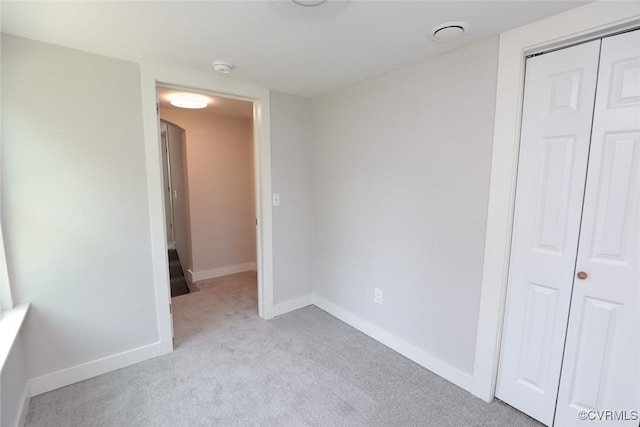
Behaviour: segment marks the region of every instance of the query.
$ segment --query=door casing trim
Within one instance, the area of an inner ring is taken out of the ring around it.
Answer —
[[[142,97],[146,164],[151,237],[151,246],[159,340],[163,354],[173,351],[172,332],[172,316],[169,309],[171,303],[168,265],[166,261],[167,248],[166,231],[164,220],[164,199],[162,181],[162,167],[156,90],[157,86],[178,88],[191,91],[209,93],[230,98],[251,101],[254,106],[254,133],[257,234],[258,304],[258,315],[265,319],[271,319],[273,315],[273,249],[272,226],[271,187],[270,95],[268,89],[227,79],[214,78],[209,74],[155,64],[141,63]]]
[[[480,304],[472,387],[472,394],[486,401],[491,401],[495,396],[510,256],[522,106],[523,101],[525,60],[527,55],[544,50],[567,46],[586,39],[639,26],[640,22],[637,4],[633,2],[595,2],[501,34],[499,52],[496,102],[488,210]]]

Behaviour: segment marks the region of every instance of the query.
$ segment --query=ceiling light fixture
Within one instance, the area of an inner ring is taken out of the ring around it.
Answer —
[[[454,21],[452,22],[447,22],[436,26],[431,29],[430,33],[433,40],[441,42],[448,42],[456,40],[463,36],[468,29],[470,25],[466,22],[460,21]]]
[[[291,1],[297,5],[305,7],[315,7],[321,5],[327,1],[328,0],[293,0]]]
[[[171,105],[181,108],[195,109],[199,109],[207,107],[208,101],[205,97],[193,94],[180,94],[178,95],[174,95],[169,98]]]
[[[212,63],[213,68],[215,72],[216,72],[224,74],[230,74],[232,69],[234,68],[233,65],[223,61],[217,61]]]

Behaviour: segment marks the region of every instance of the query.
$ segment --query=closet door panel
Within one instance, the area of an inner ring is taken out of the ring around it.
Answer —
[[[567,426],[579,424],[580,411],[600,411],[587,413],[587,417],[604,417],[597,425],[628,425],[637,427],[639,422],[632,411],[640,410],[640,188],[640,30],[603,39],[589,163],[576,271],[586,273],[586,278],[575,280],[557,408],[556,426]],[[618,411],[610,414],[601,411]]]
[[[549,426],[553,421],[571,294],[587,165],[600,41],[594,41],[563,50],[531,58],[527,61],[521,142],[507,302],[496,396]]]

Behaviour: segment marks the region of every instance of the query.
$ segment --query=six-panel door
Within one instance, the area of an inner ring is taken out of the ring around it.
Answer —
[[[603,39],[584,203],[576,269],[585,279],[575,279],[555,421],[555,426],[568,426],[581,424],[579,419],[598,420],[597,425],[639,426],[638,413],[640,408],[640,157],[640,30]]]
[[[527,64],[521,145],[508,293],[499,373],[496,396],[546,424],[564,427],[595,421],[600,425],[638,425],[640,406],[640,31],[633,31],[596,41],[530,59]]]
[[[595,92],[600,44],[599,40],[532,58],[527,61],[523,117],[508,292],[496,396],[547,425],[552,425],[560,375],[579,233]]]

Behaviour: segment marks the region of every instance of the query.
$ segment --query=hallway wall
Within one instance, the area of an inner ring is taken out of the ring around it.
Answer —
[[[191,240],[191,269],[194,281],[216,276],[233,269],[237,272],[255,268],[256,258],[256,242],[253,152],[253,119],[218,115],[203,111],[174,108],[160,108],[160,117],[185,129],[189,206],[189,221]]]

